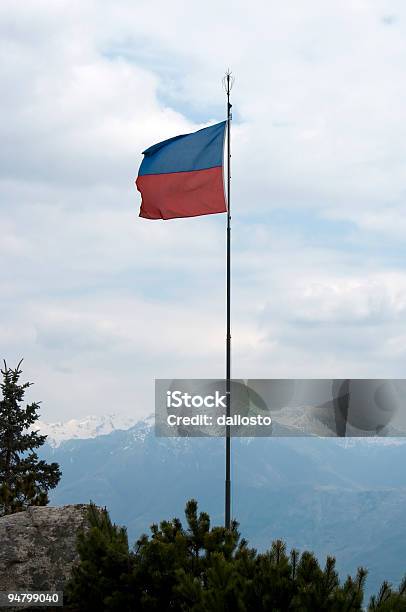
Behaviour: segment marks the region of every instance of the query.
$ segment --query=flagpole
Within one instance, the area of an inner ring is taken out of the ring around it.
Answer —
[[[227,97],[227,230],[226,291],[226,395],[227,399],[226,406],[226,414],[228,418],[231,413],[231,145],[230,138],[232,114],[231,111],[230,94],[234,80],[229,69],[223,80]],[[230,425],[226,425],[226,450],[225,477],[225,528],[230,530],[231,522],[231,434]]]

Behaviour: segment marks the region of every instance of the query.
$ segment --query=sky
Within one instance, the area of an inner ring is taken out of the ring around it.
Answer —
[[[406,76],[406,5],[398,0],[300,1],[213,2],[102,0],[2,0],[0,7],[0,140],[0,356],[12,367],[23,357],[24,378],[34,382],[29,398],[41,401],[41,418],[49,422],[114,413],[142,418],[154,409],[154,378],[223,378],[225,355],[225,215],[166,221],[149,221],[138,218],[140,197],[134,185],[143,150],[156,142],[224,120],[226,99],[221,80],[228,67],[233,72],[232,179],[232,375],[237,378],[403,378],[406,362]]]

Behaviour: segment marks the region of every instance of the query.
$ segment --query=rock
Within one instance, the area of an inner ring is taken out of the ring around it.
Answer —
[[[64,585],[70,576],[72,566],[78,559],[76,548],[77,534],[79,530],[87,527],[86,511],[89,506],[82,504],[57,507],[32,507],[25,511],[10,515],[0,517],[0,591],[63,591]]]

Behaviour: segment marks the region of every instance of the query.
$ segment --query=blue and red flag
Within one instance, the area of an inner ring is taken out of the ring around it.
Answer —
[[[174,137],[154,145],[143,152],[144,157],[139,170],[136,185],[142,196],[140,216],[149,219],[167,219],[227,212],[224,189],[223,172],[223,154],[226,122],[222,122],[193,133]]]

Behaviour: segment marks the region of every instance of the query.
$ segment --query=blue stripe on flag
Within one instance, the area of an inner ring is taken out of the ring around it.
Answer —
[[[144,151],[144,158],[139,170],[139,176],[180,172],[189,172],[223,166],[223,157],[224,139],[226,122],[225,121],[189,134],[177,136],[154,145]]]

